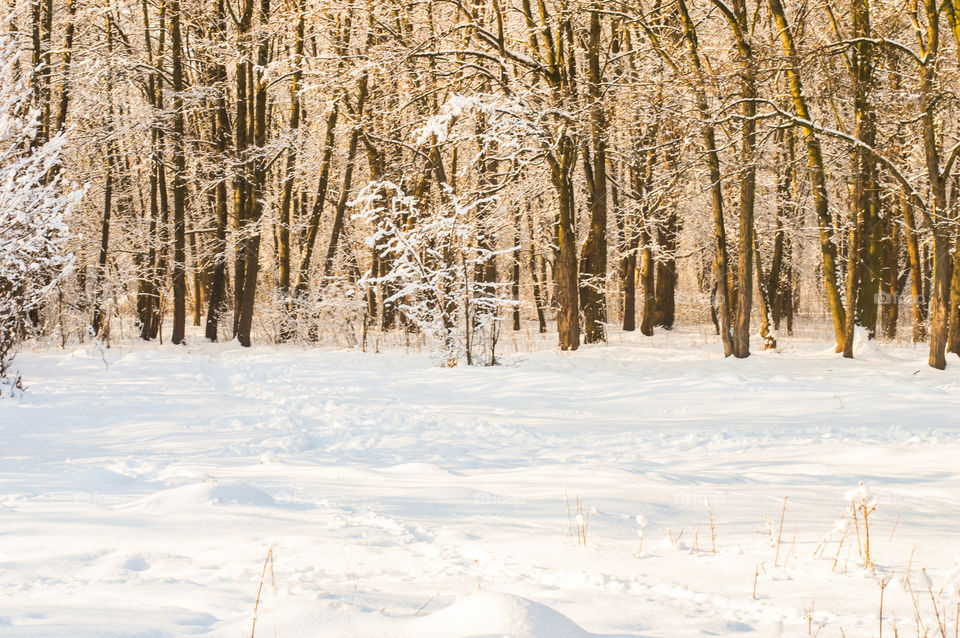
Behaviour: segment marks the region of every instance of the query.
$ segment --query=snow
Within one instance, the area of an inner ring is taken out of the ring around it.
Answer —
[[[277,635],[296,636],[331,635],[364,636],[389,636],[393,638],[420,638],[426,636],[443,636],[447,638],[472,638],[500,636],[523,637],[586,638],[597,635],[588,633],[568,618],[547,606],[516,596],[500,593],[478,591],[463,596],[445,608],[427,615],[412,615],[396,618],[380,614],[344,613],[330,613],[328,609],[315,603],[297,605],[277,625]],[[236,628],[238,635],[249,628],[245,623]]]
[[[195,337],[187,347],[121,344],[110,349],[38,350],[17,355],[27,390],[20,399],[0,401],[0,636],[250,636],[261,573],[266,575],[256,616],[256,636],[398,638],[617,636],[681,638],[706,635],[797,636],[823,625],[822,636],[876,636],[881,579],[891,579],[884,595],[884,624],[912,635],[914,610],[908,589],[925,589],[916,596],[926,628],[938,629],[930,595],[940,595],[952,631],[959,571],[960,365],[941,372],[926,367],[924,349],[871,343],[853,361],[840,359],[825,343],[795,341],[784,350],[728,361],[695,333],[677,330],[648,339],[631,335],[573,353],[517,351],[505,340],[505,366],[438,369],[427,355],[202,343]],[[853,523],[845,518],[852,499],[877,504],[869,519],[872,572],[864,568]],[[576,497],[583,503],[586,546],[577,540]]]

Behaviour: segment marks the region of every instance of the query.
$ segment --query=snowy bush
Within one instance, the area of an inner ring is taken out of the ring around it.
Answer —
[[[519,179],[527,164],[540,153],[534,139],[543,134],[534,109],[515,99],[490,94],[452,95],[412,135],[412,141],[430,160],[438,178],[435,190],[413,189],[416,194],[405,192],[405,187],[384,179],[373,181],[360,191],[352,204],[358,219],[369,224],[368,244],[382,260],[360,284],[380,288],[383,305],[390,305],[400,312],[407,326],[421,333],[435,350],[442,365],[454,366],[463,358],[468,363],[495,364],[502,309],[515,303],[508,294],[509,283],[501,283],[496,274],[498,256],[512,253],[518,247],[500,248],[497,239],[497,226],[504,224],[505,212],[515,209],[498,195],[503,188]],[[451,159],[448,168],[442,162],[447,153]]]
[[[367,243],[385,257],[390,267],[376,276],[368,273],[361,283],[370,285],[385,284],[391,292],[383,304],[394,304],[403,315],[434,347],[442,365],[455,367],[463,357],[471,365],[478,357],[485,363],[494,363],[500,307],[507,301],[501,297],[502,286],[488,283],[479,286],[474,278],[478,268],[497,255],[497,251],[479,249],[475,244],[475,230],[469,222],[471,213],[489,200],[476,200],[463,205],[454,193],[447,191],[446,203],[421,212],[415,197],[406,194],[400,186],[388,181],[375,181],[362,188],[352,205],[358,210],[357,217],[375,228]]]
[[[28,329],[31,314],[38,311],[44,298],[73,260],[64,248],[69,232],[65,220],[82,195],[82,190],[64,181],[57,173],[65,137],[60,133],[47,141],[41,140],[39,114],[30,104],[30,74],[23,71],[18,59],[16,35],[4,31],[0,36],[0,378],[8,389],[19,385],[19,379],[8,375],[15,348]]]

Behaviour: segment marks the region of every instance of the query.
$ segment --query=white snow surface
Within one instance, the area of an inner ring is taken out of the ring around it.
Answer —
[[[880,579],[889,579],[883,611],[884,635],[914,635],[914,612],[905,579],[918,589],[926,570],[951,630],[960,592],[960,360],[941,373],[926,367],[922,347],[864,344],[855,360],[843,360],[825,344],[805,343],[739,360],[720,358],[717,347],[675,330],[649,339],[633,335],[571,353],[512,354],[498,367],[438,369],[427,355],[200,343],[184,347],[125,344],[103,352],[87,347],[22,353],[15,362],[29,387],[23,398],[0,401],[0,636],[81,638],[186,636],[312,638],[620,637],[789,636],[862,637],[878,635]],[[853,524],[842,522],[862,481],[877,508],[869,517],[872,570],[865,570]],[[939,630],[927,594],[917,596],[924,621],[934,634]],[[578,542],[578,519],[587,526],[585,546]]]

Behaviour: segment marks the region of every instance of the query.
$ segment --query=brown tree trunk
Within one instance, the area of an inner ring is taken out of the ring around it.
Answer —
[[[627,332],[631,332],[636,330],[636,290],[637,268],[637,256],[635,251],[630,251],[626,256],[621,259],[621,279],[623,288],[622,329]]]
[[[252,179],[250,186],[249,217],[244,225],[244,239],[241,245],[244,255],[243,284],[237,324],[237,339],[242,346],[250,346],[252,342],[252,327],[259,268],[259,250],[261,238],[259,225],[263,210],[263,196],[266,184],[267,158],[263,156],[267,138],[267,84],[264,78],[264,72],[269,61],[270,42],[266,34],[262,33],[257,36],[258,41],[256,70],[248,69],[254,79],[254,115],[252,123],[255,155],[250,160]],[[266,25],[270,12],[270,0],[260,0],[259,17],[261,25]]]
[[[368,78],[365,72],[361,77],[358,84],[357,111],[355,115],[357,122],[350,139],[342,185],[335,213],[333,226],[324,262],[323,275],[325,284],[332,274],[333,265],[339,240],[344,227],[347,206],[351,189],[357,149],[361,133],[361,122],[368,91]]]
[[[657,301],[655,276],[657,268],[652,245],[653,239],[652,234],[645,224],[641,233],[642,251],[642,263],[639,276],[643,291],[642,317],[640,331],[645,336],[653,336],[655,326],[657,319]]]
[[[928,360],[929,366],[943,370],[946,366],[945,353],[948,334],[948,319],[950,292],[952,273],[952,262],[948,239],[940,233],[935,233],[933,240],[933,278],[930,311],[930,354]]]
[[[329,182],[329,174],[335,139],[335,130],[338,117],[338,108],[335,103],[327,117],[324,149],[320,164],[317,189],[312,209],[310,215],[295,286],[294,299],[299,299],[306,293],[309,282],[310,268],[314,251]]]
[[[759,334],[763,342],[764,350],[775,349],[777,344],[776,339],[771,330],[771,311],[768,292],[765,288],[763,270],[757,235],[754,227],[753,236],[753,242],[754,262],[756,270],[756,275],[757,287],[760,299],[761,323],[759,330]]]
[[[174,200],[174,253],[172,271],[174,302],[173,328],[171,342],[178,345],[185,343],[186,306],[185,241],[186,173],[184,146],[183,81],[183,53],[182,48],[179,0],[171,0],[171,37],[174,97],[173,102],[174,117],[173,136]]]
[[[892,212],[888,208],[885,215],[882,248],[882,293],[880,297],[880,323],[882,333],[885,339],[891,340],[895,338],[899,313],[900,283],[899,263],[900,245],[900,225],[894,220]]]
[[[546,333],[547,329],[545,311],[545,306],[543,286],[546,285],[545,279],[538,278],[537,257],[535,247],[536,246],[534,224],[530,209],[528,204],[527,213],[527,220],[529,231],[529,267],[533,286],[534,300],[537,313],[539,333]]]
[[[104,327],[104,318],[105,310],[103,302],[103,285],[107,267],[113,186],[114,159],[113,153],[108,150],[107,155],[107,166],[105,180],[103,210],[101,221],[100,246],[97,267],[97,272],[94,284],[94,292],[92,330],[94,335],[100,335]]]
[[[62,76],[54,134],[62,131],[66,123],[71,87],[69,79],[71,66],[75,28],[76,5],[74,0],[67,0],[67,23],[65,29],[65,37],[61,72]]]
[[[904,222],[904,233],[906,241],[909,268],[911,276],[911,299],[913,310],[913,343],[920,343],[926,339],[926,314],[924,302],[923,268],[917,233],[917,229],[912,206],[905,195],[900,197],[900,205]]]
[[[955,354],[960,355],[960,250],[955,250],[953,257],[949,307],[948,337],[946,347],[947,351]]]
[[[730,298],[728,256],[723,207],[723,197],[719,153],[717,149],[716,136],[713,120],[705,90],[706,82],[701,62],[695,25],[689,14],[684,0],[677,0],[677,4],[683,24],[684,34],[696,76],[695,98],[701,121],[703,145],[706,156],[710,186],[714,224],[715,266],[717,282],[717,310],[721,340],[725,357],[734,354],[733,336],[731,326],[732,315]]]
[[[555,227],[557,235],[553,266],[554,298],[557,308],[557,325],[560,350],[577,350],[580,344],[579,292],[577,246],[577,230],[573,175],[576,164],[577,147],[567,122],[560,122],[551,133],[554,138],[545,150],[545,158],[550,167],[552,183],[558,195],[559,205]],[[562,12],[558,21],[553,21],[544,2],[537,2],[538,12],[534,14],[530,0],[522,0],[522,13],[527,25],[528,45],[533,54],[546,63],[536,62],[530,67],[551,88],[554,107],[561,110],[567,108],[576,88],[576,66],[573,46],[575,41],[570,13]]]
[[[286,164],[281,191],[281,201],[277,251],[278,263],[278,272],[277,287],[280,300],[287,308],[291,279],[291,256],[290,239],[291,211],[294,195],[294,183],[297,161],[297,140],[300,123],[301,106],[300,99],[304,47],[305,25],[305,0],[298,0],[296,5],[298,17],[296,27],[293,63],[295,67],[291,80],[290,94],[291,104],[289,123],[289,133],[291,140],[287,151]],[[290,324],[291,316],[285,312],[281,322],[280,341],[290,338],[292,328]]]
[[[733,0],[732,9],[720,0],[713,0],[716,7],[723,13],[733,33],[738,50],[743,100],[741,104],[741,145],[739,161],[742,173],[739,178],[740,186],[740,197],[736,309],[732,338],[733,355],[738,358],[749,357],[750,322],[752,309],[754,250],[757,245],[754,227],[754,217],[756,182],[755,148],[756,144],[756,103],[755,62],[749,34],[750,30],[749,18],[745,0]],[[764,322],[769,321],[765,311]]]
[[[679,219],[675,209],[671,208],[657,228],[656,240],[658,245],[659,259],[654,259],[655,271],[655,298],[653,312],[655,325],[669,330],[673,328],[676,318],[676,289],[678,278],[676,266],[676,255],[679,230]]]
[[[163,108],[163,81],[158,72],[152,70],[147,76],[147,95],[153,118],[150,132],[149,223],[147,257],[142,263],[138,293],[138,308],[140,312],[140,338],[146,341],[158,337],[162,315],[160,287],[166,267],[166,227],[168,216],[168,204],[163,153],[164,136],[160,118],[155,115]],[[148,63],[152,68],[155,63],[153,48],[152,28],[150,23],[149,4],[144,0],[142,4],[144,37]],[[163,59],[166,28],[166,3],[161,1],[159,16],[157,58]]]
[[[338,245],[344,226],[346,212],[355,164],[355,157],[361,129],[357,127],[353,131],[348,149],[347,162],[344,173],[342,185],[335,212],[333,226],[324,261],[323,276],[324,286],[332,275],[334,261]]]
[[[227,253],[226,237],[228,221],[227,178],[226,171],[230,124],[226,96],[227,71],[225,65],[216,62],[212,72],[216,95],[215,109],[211,116],[211,127],[217,150],[218,159],[215,194],[216,224],[216,235],[213,262],[213,267],[205,329],[205,337],[211,341],[217,341],[220,318],[225,308]],[[223,37],[225,30],[224,0],[217,0],[215,33]]]
[[[860,257],[861,249],[863,217],[858,207],[854,209],[854,213],[849,234],[848,257],[846,279],[846,293],[849,312],[845,316],[845,326],[843,354],[844,358],[853,358],[853,347],[856,311],[855,313],[861,267]],[[858,179],[858,183],[855,187],[856,194],[854,198],[856,202],[863,190],[862,180]]]
[[[512,277],[511,280],[511,296],[513,304],[512,313],[512,327],[514,331],[519,331],[521,327],[520,300],[520,283],[521,263],[520,259],[521,241],[521,222],[520,211],[518,207],[514,207],[513,222],[513,252],[511,262]]]
[[[104,191],[103,210],[101,220],[100,246],[94,288],[92,328],[93,334],[98,336],[103,332],[105,325],[105,311],[103,299],[103,287],[106,274],[108,255],[115,167],[116,163],[115,150],[112,139],[108,139],[106,145],[106,172],[104,180]],[[108,13],[106,20],[107,58],[107,70],[106,89],[108,101],[107,124],[106,129],[111,134],[113,130],[113,70],[112,63],[113,41],[113,21]],[[35,57],[39,55],[39,8],[34,24],[36,44]]]
[[[601,26],[599,5],[590,9],[589,33],[586,51],[588,72],[587,93],[590,103],[590,152],[583,155],[588,187],[588,205],[590,212],[590,230],[581,251],[579,292],[584,319],[584,343],[598,343],[606,340],[605,327],[607,319],[605,298],[607,261],[607,198],[606,145],[607,125],[603,101],[603,81],[601,69]]]
[[[833,239],[833,223],[830,215],[823,157],[819,140],[813,127],[800,73],[800,65],[792,27],[788,22],[781,0],[767,0],[778,30],[784,55],[787,59],[787,72],[795,115],[805,123],[800,125],[806,143],[810,178],[815,210],[819,226],[824,284],[833,323],[838,352],[844,349],[846,316],[838,285],[836,258],[837,252]]]
[[[571,175],[576,153],[573,140],[564,134],[560,139],[561,149],[552,163],[553,183],[559,194],[559,206],[557,228],[557,248],[553,274],[557,311],[557,324],[560,350],[578,350],[580,343],[580,334],[576,242],[576,211],[574,201],[574,187]]]
[[[622,329],[627,332],[636,331],[636,289],[637,267],[637,252],[638,246],[637,233],[633,223],[628,223],[625,215],[619,205],[617,189],[615,185],[612,192],[612,198],[620,240],[620,249],[621,255],[619,270],[623,296],[622,307]]]

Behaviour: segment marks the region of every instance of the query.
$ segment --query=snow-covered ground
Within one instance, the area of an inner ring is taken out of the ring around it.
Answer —
[[[883,635],[916,636],[915,600],[929,636],[941,635],[930,594],[936,597],[945,634],[952,637],[960,601],[950,575],[960,551],[960,361],[941,373],[926,367],[923,348],[866,345],[854,361],[843,360],[821,343],[727,361],[695,334],[678,331],[647,340],[635,335],[567,355],[551,352],[511,355],[501,367],[438,369],[424,355],[198,343],[185,348],[146,346],[23,353],[16,362],[30,388],[21,400],[0,400],[0,636],[251,636],[255,602],[269,552],[254,635],[279,638],[525,636],[543,638],[591,635],[672,638],[699,636],[879,636],[880,579],[891,578],[884,595]],[[860,480],[878,501],[868,520],[873,571],[864,570],[862,519],[842,533],[834,529]],[[578,535],[577,498],[584,509],[586,546]]]

